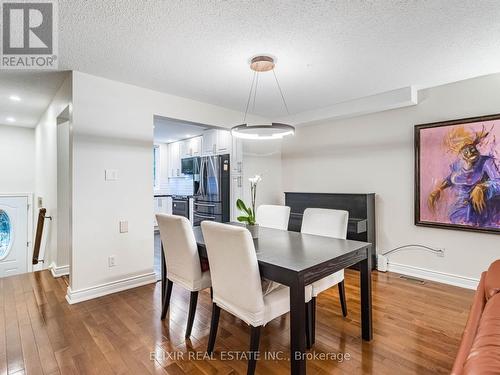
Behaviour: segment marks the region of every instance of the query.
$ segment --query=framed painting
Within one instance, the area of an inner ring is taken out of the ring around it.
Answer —
[[[415,225],[492,233],[500,234],[500,114],[494,115],[416,125],[414,134],[415,148]]]

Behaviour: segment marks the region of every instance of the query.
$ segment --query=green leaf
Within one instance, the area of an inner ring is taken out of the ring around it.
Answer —
[[[250,223],[250,218],[246,216],[241,216],[237,217],[237,220],[240,222],[245,222]]]
[[[241,211],[245,213],[249,216],[252,216],[252,212],[251,208],[247,207],[244,202],[240,199],[238,199],[236,203],[237,208]]]
[[[244,202],[240,199],[238,199],[236,203],[237,208],[241,211],[246,211],[246,206]]]

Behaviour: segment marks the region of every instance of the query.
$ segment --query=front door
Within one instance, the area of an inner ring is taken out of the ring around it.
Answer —
[[[0,277],[3,277],[27,272],[28,242],[27,236],[28,226],[28,206],[27,197],[6,197],[0,196]]]

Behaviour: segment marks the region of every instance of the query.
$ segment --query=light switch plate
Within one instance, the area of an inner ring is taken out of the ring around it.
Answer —
[[[128,221],[120,221],[119,225],[120,229],[120,233],[128,233]]]
[[[108,181],[114,181],[118,180],[118,170],[114,169],[106,169],[105,172],[105,180]]]

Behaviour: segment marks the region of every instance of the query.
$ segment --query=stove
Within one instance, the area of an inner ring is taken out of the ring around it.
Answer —
[[[172,198],[172,214],[175,215],[183,216],[189,219],[189,198],[190,197],[186,196],[173,195]]]

